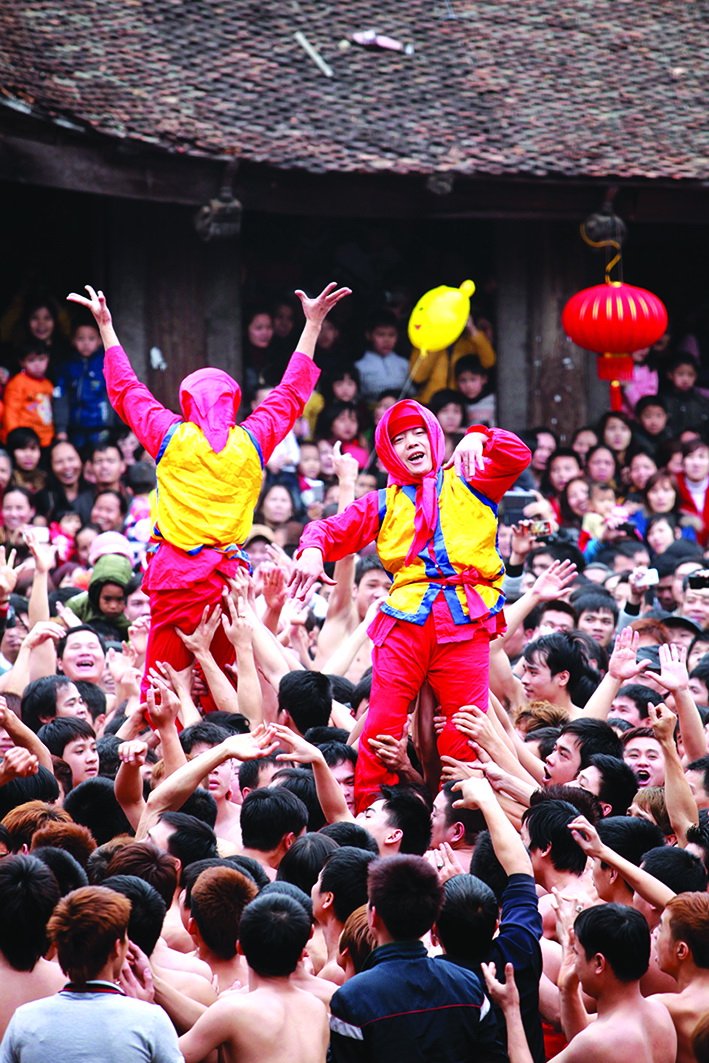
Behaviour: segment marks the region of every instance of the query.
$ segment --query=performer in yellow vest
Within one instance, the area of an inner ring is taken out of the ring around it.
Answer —
[[[90,309],[98,325],[105,350],[104,368],[109,397],[114,409],[156,461],[158,488],[153,554],[143,586],[150,596],[151,618],[143,690],[151,667],[168,660],[177,670],[189,666],[193,657],[175,631],[177,627],[188,635],[194,631],[206,606],[218,603],[229,579],[241,565],[250,565],[242,547],[250,529],[261,485],[263,466],[299,416],[320,374],[312,359],[322,323],[328,311],[351,291],[331,283],[313,300],[298,290],[306,321],[297,350],[291,358],[282,381],[240,426],[235,423],[242,392],[237,382],[219,368],[201,368],[184,379],[179,390],[181,416],[164,408],[138,379],[118,341],[104,294],[88,286],[89,298],[73,293],[67,298]],[[224,663],[232,652],[220,625],[211,648],[218,662]]]
[[[427,679],[448,722],[438,740],[439,753],[465,760],[475,759],[465,737],[453,727],[452,716],[461,705],[472,704],[488,709],[489,641],[504,630],[502,582],[504,567],[496,546],[498,502],[531,460],[528,448],[511,432],[477,426],[468,430],[468,473],[443,467],[444,436],[436,418],[415,400],[403,400],[387,410],[374,436],[377,454],[390,476],[387,489],[367,494],[334,517],[308,524],[302,536],[291,592],[304,598],[315,580],[321,578],[323,561],[335,561],[376,540],[378,555],[394,582],[368,632],[374,644],[372,690],[366,724],[360,740],[355,791],[358,812],[374,800],[381,784],[399,781],[374,755],[367,740],[379,734],[402,736],[409,704]]]

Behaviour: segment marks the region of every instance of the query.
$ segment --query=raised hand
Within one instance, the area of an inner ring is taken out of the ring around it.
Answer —
[[[199,624],[193,633],[188,635],[179,629],[175,628],[177,634],[187,649],[198,657],[209,653],[212,642],[221,618],[221,610],[219,605],[213,606],[206,605],[204,609]]]
[[[514,976],[514,969],[511,963],[505,964],[505,983],[501,983],[496,976],[497,972],[495,963],[481,963],[481,966],[490,998],[505,1012],[519,1008],[520,999]]]
[[[560,561],[553,561],[551,566],[537,577],[531,589],[533,594],[542,601],[549,601],[559,598],[563,592],[573,581],[577,573],[576,565],[568,560]]]
[[[320,294],[313,298],[308,297],[304,291],[296,289],[295,294],[300,300],[306,320],[319,327],[324,319],[333,307],[342,299],[351,294],[351,288],[345,287],[338,289],[335,282],[330,282]]]
[[[637,653],[639,645],[639,634],[630,627],[625,627],[618,635],[609,663],[609,674],[619,682],[628,682],[646,670],[651,662],[648,658],[637,662]]]
[[[358,463],[352,455],[342,452],[342,445],[339,440],[334,444],[333,451],[333,467],[335,475],[340,483],[344,480],[352,482],[356,480],[359,469]]]
[[[443,468],[449,468],[454,465],[456,474],[467,480],[472,479],[476,472],[484,470],[485,460],[483,456],[484,447],[487,441],[487,434],[474,432],[464,435],[462,440],[457,445],[451,457]]]
[[[86,284],[85,288],[89,295],[89,299],[77,293],[71,293],[67,296],[67,300],[74,302],[90,310],[95,319],[99,329],[105,326],[111,326],[112,322],[112,317],[107,305],[104,293],[100,290],[96,291],[92,286]]]
[[[321,551],[317,548],[306,548],[295,564],[288,587],[290,596],[302,601],[306,600],[316,582],[322,582],[334,586],[336,585],[336,581],[325,574],[323,567],[323,557]]]
[[[664,644],[659,647],[660,670],[659,674],[650,671],[646,672],[647,676],[653,679],[670,692],[675,693],[688,689],[689,679],[686,663],[687,649],[674,644]]]
[[[649,721],[655,736],[662,745],[669,745],[673,744],[675,731],[677,724],[677,716],[663,702],[655,706],[649,701],[648,706]]]
[[[4,550],[0,550],[0,599],[7,599],[14,590],[17,582],[18,574],[15,564],[16,560],[16,550],[12,549],[6,559]]]

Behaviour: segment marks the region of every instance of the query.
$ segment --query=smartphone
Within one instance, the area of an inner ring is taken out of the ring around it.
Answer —
[[[691,574],[688,579],[688,587],[694,590],[706,589],[709,588],[709,571],[705,570],[700,570]]]
[[[37,543],[49,543],[50,539],[50,535],[49,528],[45,526],[33,526],[32,531],[34,538]]]
[[[529,526],[530,534],[536,537],[547,536],[552,535],[552,522],[536,519],[531,521]]]
[[[637,582],[638,589],[644,589],[656,586],[659,582],[659,574],[657,569],[653,568],[648,568],[642,579]]]
[[[523,512],[526,506],[537,501],[537,497],[533,492],[521,490],[516,490],[512,489],[504,494],[501,503],[503,524],[508,525],[516,524],[525,517]]]

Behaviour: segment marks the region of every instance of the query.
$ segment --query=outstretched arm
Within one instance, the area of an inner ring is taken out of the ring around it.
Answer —
[[[166,433],[172,424],[178,423],[181,418],[164,407],[157,401],[146,386],[139,381],[117,337],[104,293],[86,285],[89,299],[77,293],[71,293],[67,298],[91,311],[97,323],[105,350],[104,370],[110,402],[118,415],[129,425],[140,442],[153,458],[157,457]]]

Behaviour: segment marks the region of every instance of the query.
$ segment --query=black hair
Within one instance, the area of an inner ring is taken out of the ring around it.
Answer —
[[[321,440],[330,438],[334,422],[340,415],[346,412],[351,412],[356,416],[358,423],[358,428],[362,428],[361,419],[361,414],[356,403],[348,401],[343,401],[334,399],[330,404],[324,406],[318,415],[316,422],[314,434],[316,440]]]
[[[372,852],[348,846],[342,846],[329,855],[322,870],[320,888],[322,892],[331,892],[333,896],[333,911],[337,920],[343,924],[351,913],[360,906],[367,903],[367,886],[369,865],[378,858]]]
[[[356,686],[352,696],[351,707],[352,711],[356,712],[364,699],[369,699],[371,695],[372,679],[371,672],[364,676]]]
[[[676,893],[689,892],[705,892],[707,887],[707,873],[701,860],[693,854],[684,849],[673,846],[662,845],[653,848],[643,854],[642,868]]]
[[[210,857],[217,856],[216,837],[212,828],[201,820],[191,815],[181,812],[165,812],[160,814],[159,823],[165,823],[174,829],[167,842],[167,849],[169,853],[179,859],[183,869],[196,861]]]
[[[99,776],[92,779],[87,779],[71,790],[64,800],[64,808],[76,823],[88,827],[99,846],[120,834],[134,835],[134,831],[116,798],[112,781]]]
[[[601,780],[598,800],[611,806],[610,816],[624,818],[637,790],[637,780],[630,766],[621,758],[604,754],[594,754],[589,759],[589,766],[595,767],[600,772]]]
[[[639,980],[647,971],[649,966],[651,939],[647,921],[640,912],[630,906],[613,903],[604,903],[586,909],[577,915],[574,925],[574,934],[589,961],[597,954],[602,955],[619,981],[626,983]]]
[[[489,377],[489,370],[483,366],[478,356],[473,354],[463,355],[463,356],[457,360],[454,366],[454,373],[456,380],[466,371],[475,375]]]
[[[447,405],[452,404],[457,406],[461,414],[461,431],[465,430],[467,418],[467,405],[466,400],[462,393],[458,390],[449,388],[443,388],[432,394],[427,403],[428,408],[436,417],[441,409]]]
[[[384,809],[391,825],[402,831],[401,845],[399,851],[402,854],[424,855],[430,844],[431,828],[430,811],[410,787],[399,785],[395,786],[381,786],[380,791],[384,801]]]
[[[377,854],[379,850],[376,840],[364,827],[357,823],[349,821],[342,821],[329,824],[322,828],[319,833],[334,840],[340,846],[350,846]]]
[[[61,758],[66,745],[79,738],[96,738],[95,732],[87,721],[79,717],[56,717],[49,722],[41,726],[37,733],[38,737],[52,754]]]
[[[635,865],[640,866],[645,853],[654,848],[664,845],[664,834],[658,825],[641,817],[618,815],[605,818],[596,823],[596,828],[603,843],[621,856]]]
[[[32,850],[32,854],[49,868],[55,876],[62,897],[73,890],[89,884],[85,870],[72,854],[64,849],[48,845],[38,847]]]
[[[330,681],[332,698],[339,703],[345,705],[350,705],[352,696],[355,689],[355,684],[351,681],[342,676],[334,674],[327,674]]]
[[[525,810],[522,819],[529,833],[529,851],[549,849],[552,866],[559,871],[568,871],[579,876],[584,871],[586,864],[586,855],[568,830],[568,825],[578,814],[577,809],[567,801],[549,800],[540,802]]]
[[[334,743],[341,745],[347,744],[350,732],[344,728],[328,726],[309,728],[304,736],[305,740],[322,749]]]
[[[622,686],[618,691],[616,697],[622,696],[630,699],[635,705],[641,718],[646,720],[649,716],[648,707],[648,702],[655,706],[663,700],[661,695],[655,690],[640,683],[632,683]],[[643,647],[643,654],[645,654],[645,650],[649,647]]]
[[[215,797],[206,789],[199,785],[186,799],[180,807],[178,811],[200,821],[209,827],[214,828],[218,812]]]
[[[327,725],[332,709],[332,689],[328,676],[314,670],[300,670],[287,673],[280,681],[278,692],[278,713],[288,711],[297,731],[303,735],[310,727]]]
[[[310,832],[297,838],[283,857],[278,868],[276,880],[292,883],[309,895],[329,855],[339,847],[337,842],[323,834]]]
[[[242,791],[246,788],[252,790],[257,788],[259,782],[260,770],[262,766],[271,765],[282,765],[283,762],[278,762],[278,751],[270,755],[256,759],[242,762],[239,764],[238,775],[239,786]]]
[[[599,821],[602,816],[602,808],[597,797],[589,791],[572,783],[565,784],[556,783],[539,788],[530,795],[530,808],[546,801],[558,801],[572,805],[578,814],[582,815],[593,824]]]
[[[445,782],[440,791],[445,796],[446,825],[450,826],[455,823],[461,823],[464,829],[464,838],[466,845],[473,846],[480,832],[486,829],[486,822],[483,814],[479,809],[459,808],[453,808],[454,801],[458,799],[458,793],[454,791],[455,781]]]
[[[26,426],[21,426],[10,431],[6,437],[5,446],[8,452],[14,457],[14,452],[19,449],[23,449],[32,444],[41,449],[41,444],[40,437],[34,429]],[[18,488],[12,488],[14,491]]]
[[[545,760],[553,750],[557,739],[561,733],[561,727],[555,726],[549,726],[532,729],[524,737],[524,743],[531,743],[538,742],[539,756],[541,760]]]
[[[107,700],[104,692],[99,685],[91,681],[78,679],[73,682],[85,702],[94,723],[100,715],[105,715],[107,710]]]
[[[571,734],[576,740],[580,761],[580,770],[588,766],[591,757],[600,753],[622,759],[622,743],[611,727],[604,721],[591,718],[587,719],[581,718],[566,722],[561,729],[561,734]]]
[[[355,767],[357,763],[358,755],[357,750],[345,742],[337,741],[328,741],[321,743],[315,743],[321,751],[327,765],[332,768],[342,763],[348,763]]]
[[[384,566],[380,560],[376,555],[366,555],[358,559],[355,566],[354,581],[355,586],[359,586],[359,584],[364,575],[371,571],[380,571],[385,572]]]
[[[41,677],[30,682],[24,689],[21,702],[21,719],[31,730],[37,733],[42,725],[41,716],[56,717],[56,696],[59,688],[69,686],[72,682],[68,677],[61,675],[50,675]]]
[[[709,754],[700,758],[694,760],[686,766],[685,771],[696,771],[702,773],[702,785],[705,791],[709,792]]]
[[[509,880],[507,874],[498,859],[492,841],[489,830],[485,830],[478,835],[470,866],[470,874],[480,879],[490,887],[496,898],[499,906],[502,902],[502,897]]]
[[[374,860],[369,867],[368,886],[369,906],[375,909],[387,931],[395,941],[419,939],[432,928],[443,904],[443,889],[435,870],[423,856],[400,854]]]
[[[239,944],[249,967],[262,977],[282,977],[291,974],[295,969],[309,939],[312,924],[302,904],[281,892],[273,892],[256,898],[244,909],[239,928]]]
[[[249,733],[251,729],[249,721],[243,714],[236,712],[231,712],[224,710],[216,710],[209,713],[209,722],[220,726],[227,730],[230,734],[240,734]]]
[[[104,735],[96,740],[96,748],[99,758],[99,775],[110,779],[115,780],[118,771],[121,763],[118,751],[122,741],[115,735]]]
[[[25,777],[17,777],[0,787],[0,819],[4,818],[7,813],[19,805],[36,800],[50,803],[54,803],[59,797],[59,788],[56,778],[45,766],[39,765],[37,772]]]
[[[180,886],[184,893],[184,905],[187,910],[191,910],[192,902],[191,898],[192,888],[203,871],[213,867],[228,867],[235,868],[230,858],[217,856],[198,860],[183,869],[180,879]],[[242,868],[236,868],[247,876],[255,881],[252,876]]]
[[[183,750],[188,756],[192,751],[193,747],[198,744],[204,744],[210,746],[216,746],[229,737],[230,732],[224,727],[210,720],[202,720],[183,729],[178,737]]]
[[[128,926],[128,938],[149,957],[152,953],[160,937],[167,909],[164,901],[155,888],[139,876],[122,874],[108,877],[101,884],[123,895],[131,902],[131,908]]]
[[[488,956],[499,915],[498,901],[492,889],[485,882],[471,874],[461,874],[449,879],[444,886],[444,902],[435,924],[436,933],[446,954],[459,957],[467,963],[479,963]]]
[[[602,591],[593,591],[585,592],[574,599],[574,605],[579,617],[585,611],[594,612],[598,612],[602,611],[611,613],[615,623],[617,620],[619,611],[618,604],[611,595]]]
[[[38,960],[47,952],[49,943],[46,931],[47,923],[60,897],[60,891],[54,874],[44,863],[33,855],[18,855],[6,857],[0,862],[0,950],[10,966],[19,971],[32,971]]]
[[[282,880],[270,881],[262,887],[259,895],[264,895],[278,894],[289,897],[294,900],[302,906],[308,917],[312,926],[314,919],[313,906],[311,897],[300,888],[292,883]]]
[[[308,818],[307,829],[311,832],[316,832],[325,825],[326,819],[319,801],[313,772],[301,766],[283,766],[275,773],[271,781],[271,787],[282,787],[288,790],[300,799],[308,810]]]
[[[122,517],[127,516],[129,505],[127,498],[123,496],[120,492],[111,488],[103,488],[95,493],[93,500],[92,508],[100,497],[109,495],[115,498],[119,504],[119,511]],[[116,581],[107,581],[111,583]]]
[[[580,648],[577,642],[567,634],[559,632],[541,636],[524,646],[523,654],[524,660],[533,664],[538,657],[549,669],[550,673],[553,676],[563,671],[569,671],[568,689],[570,693],[584,674],[585,662]]]
[[[662,409],[667,413],[667,404],[665,399],[662,395],[656,394],[642,396],[634,406],[634,414],[637,419],[643,411],[649,407],[658,407]]]
[[[292,833],[298,836],[306,826],[308,819],[308,811],[304,803],[294,794],[282,786],[277,786],[253,790],[244,798],[241,808],[241,818],[242,840],[245,848],[266,852],[276,849],[285,835]]]
[[[263,866],[256,859],[240,854],[236,854],[227,858],[230,865],[253,878],[260,891],[271,881]]]

